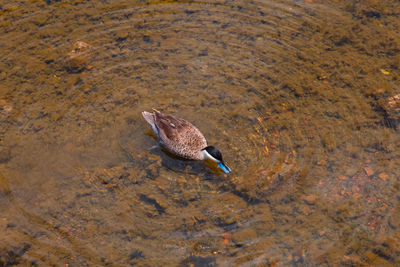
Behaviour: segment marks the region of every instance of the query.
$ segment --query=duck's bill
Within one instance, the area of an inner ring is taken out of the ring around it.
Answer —
[[[227,174],[231,172],[231,169],[223,162],[219,162],[218,165],[223,171]]]

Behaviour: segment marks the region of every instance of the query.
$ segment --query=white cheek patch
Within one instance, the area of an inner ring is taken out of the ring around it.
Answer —
[[[220,161],[216,159],[205,150],[203,150],[203,152],[205,156],[205,158],[207,158],[215,162],[220,162]]]

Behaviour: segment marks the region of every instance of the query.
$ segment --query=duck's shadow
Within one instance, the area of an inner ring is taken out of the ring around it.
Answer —
[[[223,173],[211,162],[207,161],[197,161],[181,158],[169,152],[158,145],[156,145],[150,149],[150,153],[156,155],[160,156],[162,166],[174,171],[179,172],[197,175],[204,175],[206,179],[212,179],[212,176],[219,175]]]
[[[198,175],[204,175],[206,180],[211,179],[215,176],[223,174],[221,170],[217,166],[214,162],[210,162],[209,160],[203,161],[198,161],[185,159],[177,156],[164,149],[157,143],[157,144],[150,148],[150,153],[160,156],[162,165],[167,168],[174,171]],[[145,134],[150,136],[157,141],[157,137],[151,129]]]

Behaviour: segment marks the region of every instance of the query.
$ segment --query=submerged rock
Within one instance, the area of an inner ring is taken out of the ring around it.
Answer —
[[[319,198],[318,196],[314,195],[308,195],[306,196],[302,196],[302,199],[309,205],[314,205],[315,203]]]
[[[233,233],[232,238],[233,242],[240,244],[249,243],[253,241],[257,238],[257,234],[255,230],[251,228],[246,228]]]
[[[193,246],[192,250],[192,254],[197,256],[215,254],[219,254],[220,252],[220,245],[219,239],[207,238],[203,238],[205,239],[198,240]]]
[[[11,112],[13,108],[11,104],[6,101],[2,99],[0,99],[0,115],[6,116]]]
[[[15,266],[21,264],[21,266],[36,266],[35,262],[34,261],[30,262],[23,257],[26,252],[31,248],[31,244],[26,243],[24,244],[19,245],[21,246],[9,247],[2,247],[0,250],[0,266]]]
[[[398,94],[378,100],[378,104],[384,113],[385,119],[385,123],[388,127],[397,129],[399,125],[400,121],[400,94]]]
[[[210,256],[205,257],[197,256],[190,256],[181,262],[180,266],[216,266],[216,261],[214,257]]]
[[[86,43],[81,41],[78,41],[73,44],[72,49],[67,55],[66,63],[66,67],[71,71],[73,71],[77,72],[82,70],[87,67],[87,63],[93,53],[93,47],[90,45]]]

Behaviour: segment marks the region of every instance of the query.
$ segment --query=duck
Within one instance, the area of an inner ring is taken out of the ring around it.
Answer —
[[[210,160],[217,163],[218,167],[226,174],[230,173],[231,169],[226,164],[223,160],[221,151],[214,146],[209,146],[204,136],[199,129],[189,122],[183,119],[167,114],[161,112],[154,108],[152,113],[143,110],[142,114],[144,118],[150,125],[154,134],[157,136],[158,144],[169,152],[177,156],[185,159],[202,161],[206,160]]]

